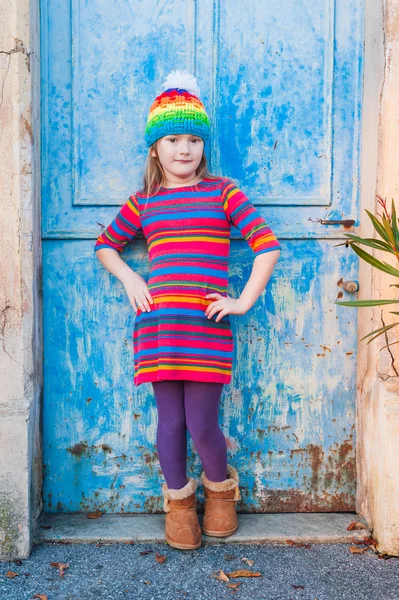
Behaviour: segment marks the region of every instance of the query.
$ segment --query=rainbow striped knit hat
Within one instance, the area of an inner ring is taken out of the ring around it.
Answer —
[[[186,71],[177,70],[170,72],[162,86],[163,91],[157,96],[150,109],[145,130],[145,142],[149,147],[158,139],[166,135],[184,133],[188,133],[200,136],[204,141],[204,149],[208,147],[210,131],[210,121],[204,106],[199,98],[200,91],[195,77]]]

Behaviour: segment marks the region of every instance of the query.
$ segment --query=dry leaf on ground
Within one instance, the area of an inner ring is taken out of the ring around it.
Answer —
[[[261,573],[259,572],[254,572],[247,570],[243,569],[241,570],[237,570],[230,573],[225,574],[230,578],[241,577],[261,577]]]
[[[368,545],[370,545],[377,546],[378,542],[373,538],[368,536],[369,537],[364,537],[364,543]]]
[[[9,578],[13,578],[19,575],[19,573],[17,572],[11,571],[13,570],[8,570],[6,573],[6,577]]]
[[[59,569],[59,573],[60,577],[64,577],[65,573],[65,570],[69,568],[69,563],[65,563],[53,562],[49,565]]]
[[[229,579],[226,575],[223,570],[219,570],[218,575],[215,575],[215,578],[221,581],[228,582],[229,580]]]
[[[368,548],[369,547],[360,548],[356,546],[352,546],[350,547],[349,548],[350,552],[354,554],[359,553],[359,554],[365,552]]]
[[[167,555],[161,555],[161,554],[157,552],[155,558],[156,561],[161,564],[165,562],[167,557],[165,556]]]
[[[357,546],[353,546],[349,548],[352,553],[361,553],[363,552],[369,548],[377,554],[379,554],[377,548],[377,546],[378,542],[373,538],[369,536],[365,536],[362,540],[358,540],[352,539],[352,542],[357,545],[361,545],[365,544],[366,548],[360,548],[359,551],[352,551],[351,548],[355,548]]]
[[[366,529],[366,527],[363,522],[354,521],[350,523],[350,524],[347,528],[348,531]]]

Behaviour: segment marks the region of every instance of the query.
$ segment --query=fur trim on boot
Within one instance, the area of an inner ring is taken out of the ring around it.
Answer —
[[[179,489],[168,488],[166,481],[162,485],[162,490],[164,497],[164,505],[163,507],[165,512],[170,512],[170,500],[179,500],[184,499],[194,494],[197,488],[197,480],[191,477],[187,477],[187,482],[185,486]]]
[[[237,471],[232,465],[228,464],[227,467],[227,477],[224,481],[218,482],[213,482],[208,479],[204,471],[202,471],[201,476],[201,483],[209,489],[216,492],[225,491],[233,489],[239,484],[239,476]]]
[[[202,531],[206,535],[214,537],[224,537],[232,535],[238,528],[238,520],[236,512],[236,502],[241,499],[239,488],[239,478],[237,470],[231,465],[227,464],[227,475],[226,479],[220,482],[214,482],[208,479],[203,470],[200,479],[204,486],[204,515]]]
[[[197,488],[197,481],[193,478],[187,476],[187,482],[185,486],[179,489],[169,489],[165,481],[162,486],[162,490],[164,497],[164,509],[166,513],[165,522],[165,538],[170,546],[183,550],[196,549],[200,547],[202,543],[202,531],[200,526],[196,509],[196,499],[195,492]]]

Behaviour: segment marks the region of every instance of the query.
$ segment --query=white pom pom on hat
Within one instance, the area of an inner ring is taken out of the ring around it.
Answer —
[[[195,76],[188,72],[183,70],[172,70],[167,76],[165,81],[162,85],[162,91],[175,88],[185,90],[193,95],[200,96],[200,90]]]

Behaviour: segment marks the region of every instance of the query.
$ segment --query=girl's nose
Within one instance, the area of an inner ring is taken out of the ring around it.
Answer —
[[[181,142],[179,146],[179,148],[181,155],[188,155],[190,152],[190,148],[187,142]]]

